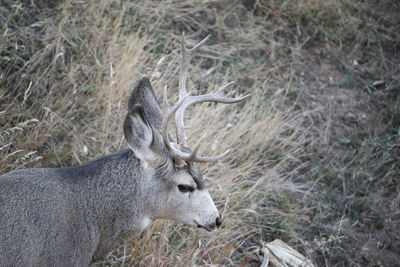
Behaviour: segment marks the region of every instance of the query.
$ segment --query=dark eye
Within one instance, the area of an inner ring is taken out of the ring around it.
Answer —
[[[184,185],[180,184],[182,185],[178,185],[178,188],[181,192],[185,193],[190,192],[192,192],[196,189],[193,187],[188,185]]]

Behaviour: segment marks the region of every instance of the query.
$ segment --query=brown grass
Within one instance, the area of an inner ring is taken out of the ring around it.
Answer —
[[[201,104],[190,110],[189,131],[193,141],[205,132],[210,137],[203,148],[205,153],[214,154],[230,147],[232,151],[225,160],[203,166],[209,188],[224,218],[224,227],[214,236],[199,236],[194,230],[172,222],[158,221],[149,229],[103,260],[106,265],[194,266],[199,265],[257,266],[259,262],[257,249],[261,242],[279,238],[295,246],[321,266],[357,264],[373,264],[383,260],[372,252],[366,256],[358,251],[367,243],[360,235],[368,229],[360,226],[365,215],[380,209],[393,210],[393,214],[382,218],[383,229],[395,234],[385,223],[398,221],[395,201],[399,175],[399,107],[398,103],[399,67],[392,55],[398,55],[398,32],[387,9],[380,10],[372,1],[324,1],[320,0],[286,1],[164,1],[89,1],[61,0],[57,2],[41,0],[30,3],[6,0],[0,10],[0,173],[27,167],[57,167],[74,165],[125,147],[121,128],[126,109],[126,102],[132,83],[144,75],[151,76],[160,58],[166,57],[157,67],[158,79],[153,85],[159,97],[164,84],[169,86],[171,96],[176,87],[180,36],[185,31],[189,43],[193,44],[209,33],[212,38],[193,60],[190,75],[189,87],[194,94],[213,90],[222,83],[235,80],[232,92],[253,95],[243,104],[232,106]],[[380,235],[382,229],[374,225],[370,231],[372,236],[387,245],[380,253],[393,253],[397,241]],[[384,79],[384,84],[374,88],[373,82]],[[337,222],[346,226],[337,230]],[[395,4],[385,1],[388,8]]]

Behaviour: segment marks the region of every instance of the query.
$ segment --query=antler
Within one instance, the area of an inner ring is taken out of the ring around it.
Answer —
[[[220,159],[229,153],[229,150],[216,156],[210,157],[201,156],[197,155],[200,146],[205,137],[205,136],[199,139],[193,150],[190,150],[186,145],[184,132],[185,128],[184,123],[184,113],[188,107],[196,103],[209,102],[213,102],[229,104],[240,102],[249,96],[249,95],[237,98],[230,98],[225,95],[225,91],[227,87],[233,84],[233,82],[226,83],[219,87],[217,91],[209,94],[194,96],[189,95],[186,90],[186,83],[191,54],[195,52],[208,40],[209,35],[191,49],[187,49],[185,46],[185,36],[183,33],[181,47],[181,60],[179,78],[179,98],[178,102],[175,106],[171,106],[168,102],[167,95],[167,86],[164,90],[163,101],[163,107],[166,112],[166,115],[162,127],[162,135],[165,146],[174,157],[182,160],[196,162],[212,162]],[[174,114],[175,116],[177,143],[171,142],[168,133],[168,122]]]

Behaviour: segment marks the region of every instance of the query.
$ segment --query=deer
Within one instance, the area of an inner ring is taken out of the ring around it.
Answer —
[[[0,176],[0,266],[91,266],[128,240],[134,234],[145,230],[157,219],[171,220],[193,227],[199,231],[209,233],[215,232],[222,222],[220,214],[204,183],[200,164],[214,162],[226,156],[229,150],[216,156],[203,156],[198,154],[199,148],[204,138],[200,138],[191,149],[186,142],[184,119],[186,110],[195,103],[210,102],[231,104],[243,101],[248,95],[240,97],[227,97],[227,89],[233,82],[224,84],[218,88],[216,92],[203,95],[189,95],[186,89],[188,70],[191,56],[207,41],[209,35],[190,49],[186,47],[184,33],[181,42],[181,52],[179,76],[179,98],[175,105],[170,105],[165,86],[161,108],[158,103],[150,81],[147,77],[141,78],[135,85],[128,102],[128,110],[123,126],[123,134],[128,147],[115,153],[76,166],[61,168],[36,168],[15,170]],[[174,116],[176,135],[170,134],[169,125]]]

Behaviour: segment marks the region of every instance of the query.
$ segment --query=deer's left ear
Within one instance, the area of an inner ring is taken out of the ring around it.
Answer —
[[[159,159],[162,157],[168,157],[169,155],[163,144],[160,133],[162,118],[160,108],[148,78],[144,77],[135,86],[131,94],[128,105],[128,113],[125,120],[123,129],[125,138],[130,148],[134,151],[138,158],[144,161],[151,161]]]
[[[142,105],[136,104],[133,108],[129,110],[125,120],[123,129],[125,138],[130,148],[134,151],[138,158],[144,161],[151,161],[157,159],[158,155],[153,151],[151,147],[153,142],[154,135],[153,130],[151,126],[146,120],[144,115],[144,111]]]

